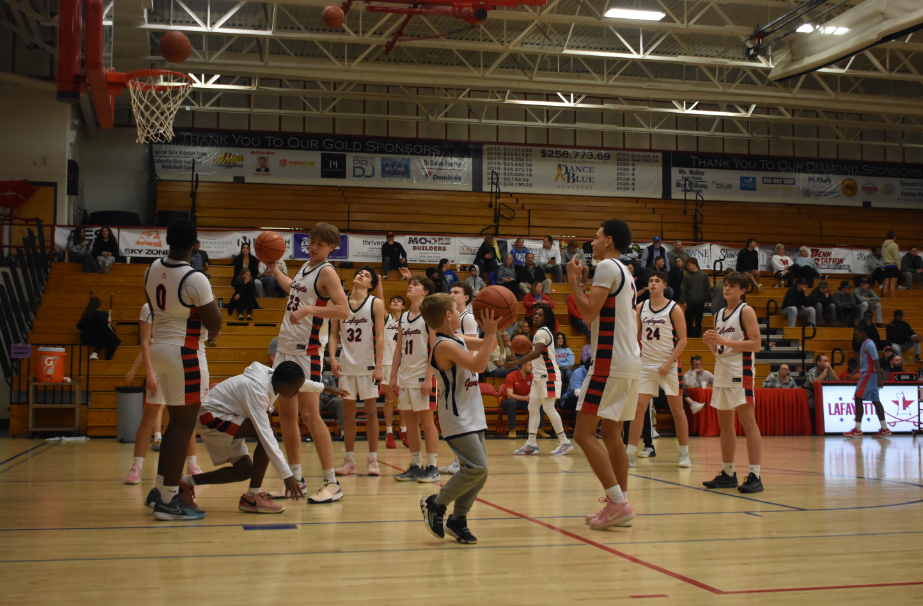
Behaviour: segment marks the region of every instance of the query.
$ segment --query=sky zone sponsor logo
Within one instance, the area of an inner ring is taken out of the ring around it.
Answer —
[[[162,242],[159,234],[159,230],[150,230],[142,233],[134,244],[137,246],[145,246],[162,247]]]

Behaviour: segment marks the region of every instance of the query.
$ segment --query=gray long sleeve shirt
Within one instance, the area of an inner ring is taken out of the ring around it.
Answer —
[[[712,289],[710,280],[706,272],[702,270],[688,273],[683,280],[680,302],[687,304],[695,304],[711,302],[712,296]]]

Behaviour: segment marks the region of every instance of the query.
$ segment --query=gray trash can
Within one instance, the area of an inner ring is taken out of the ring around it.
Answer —
[[[115,390],[117,394],[117,440],[121,442],[134,443],[136,434],[143,415],[143,409],[144,387],[117,387]]]

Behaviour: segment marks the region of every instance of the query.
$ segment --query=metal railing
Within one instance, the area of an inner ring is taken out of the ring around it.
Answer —
[[[766,314],[765,319],[768,332],[770,325],[770,318],[778,312],[779,305],[776,299],[770,299],[766,305]],[[767,351],[771,351],[772,347],[772,342],[768,333],[764,348]]]
[[[817,332],[815,324],[806,324],[802,326],[800,345],[802,361],[802,367],[801,371],[802,375],[806,374],[807,369],[806,364],[806,341],[815,338]],[[812,332],[810,336],[806,336],[806,331],[809,326]]]

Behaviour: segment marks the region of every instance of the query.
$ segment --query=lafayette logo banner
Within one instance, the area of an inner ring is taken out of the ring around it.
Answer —
[[[885,411],[885,422],[891,431],[897,433],[908,433],[913,429],[920,429],[919,386],[913,383],[893,385],[885,385],[879,388],[881,402]],[[841,433],[854,428],[855,408],[854,402],[855,386],[849,385],[826,385],[822,387],[823,401],[824,429],[826,433]],[[863,405],[862,431],[872,433],[878,431],[879,423],[873,404],[865,401]]]
[[[310,241],[309,234],[303,233],[295,233],[293,236],[293,247],[294,259],[299,260],[310,260],[310,255],[309,245]],[[349,236],[346,234],[340,234],[340,245],[328,256],[328,260],[333,261],[346,261],[349,257],[348,253],[349,247]]]

